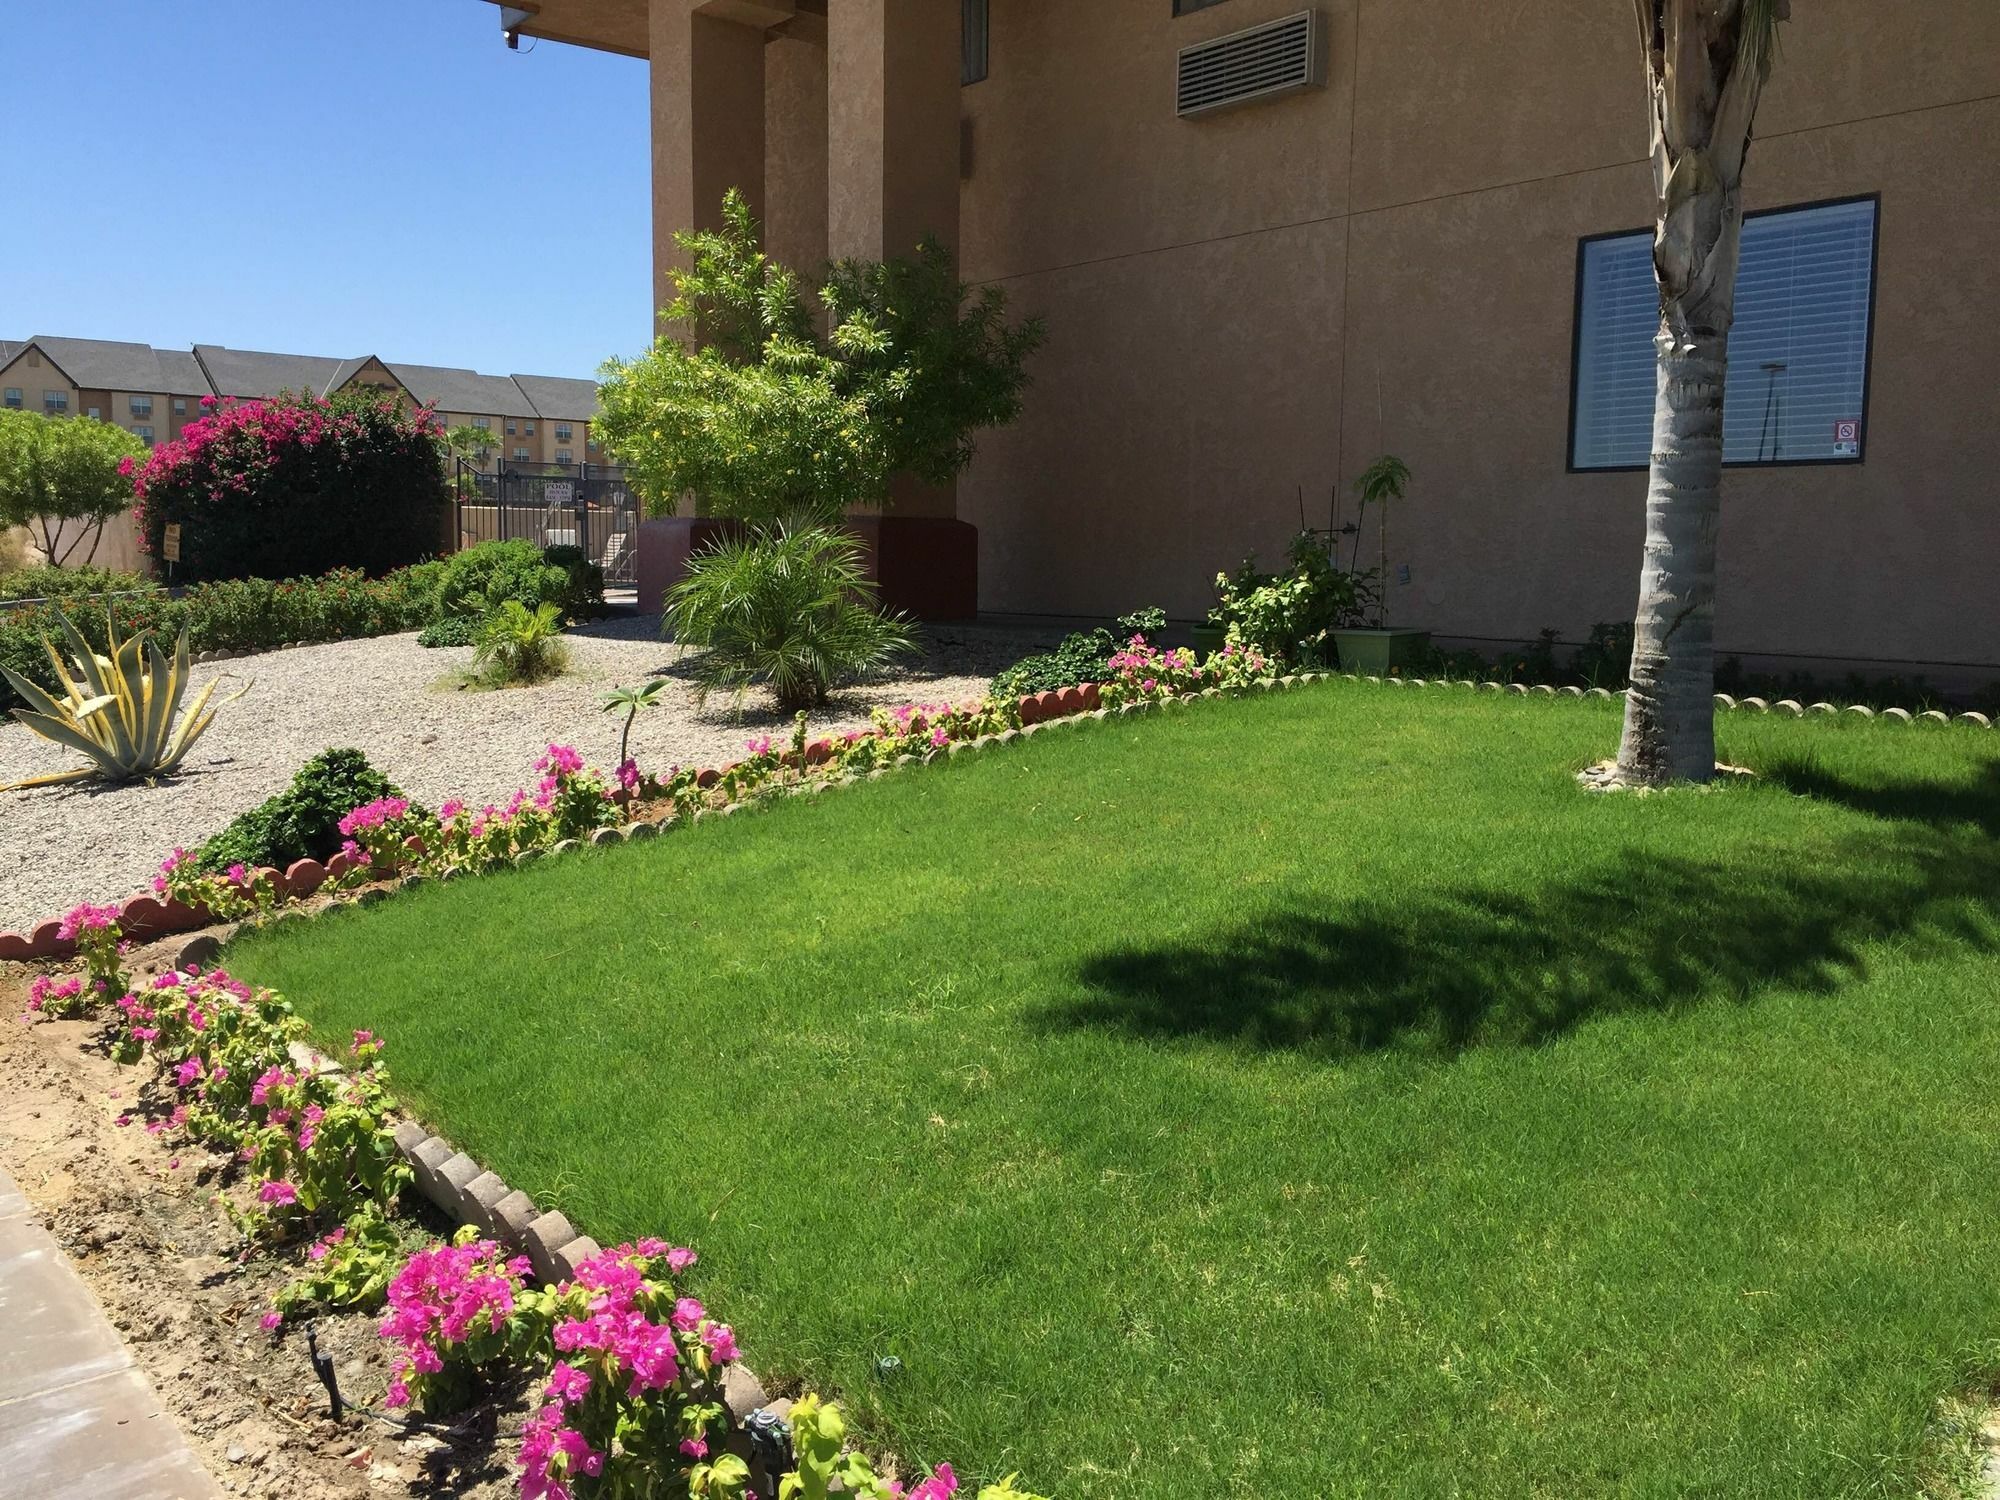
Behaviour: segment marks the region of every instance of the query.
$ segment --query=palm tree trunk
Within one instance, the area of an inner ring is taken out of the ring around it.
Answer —
[[[1664,321],[1658,339],[1658,379],[1645,541],[1625,723],[1617,763],[1619,780],[1642,785],[1711,780],[1714,767],[1713,706],[1713,628],[1727,346],[1727,334],[1676,335]]]

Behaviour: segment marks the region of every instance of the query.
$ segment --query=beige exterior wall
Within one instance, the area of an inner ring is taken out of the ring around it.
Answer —
[[[59,392],[66,400],[66,414],[74,415],[83,410],[80,391],[49,360],[33,348],[20,350],[13,360],[0,369],[0,393],[13,387],[22,390],[21,410],[45,412],[44,395],[50,391]]]
[[[1643,526],[1644,474],[1566,473],[1577,239],[1650,222],[1641,86],[1628,8],[1618,5],[1493,6],[1489,0],[1330,0],[1319,7],[1331,38],[1325,89],[1185,122],[1171,112],[1173,54],[1182,45],[1296,11],[1296,0],[1233,0],[1176,21],[1164,0],[1007,0],[992,7],[991,77],[963,92],[973,162],[960,209],[963,269],[1050,325],[1021,424],[989,438],[959,489],[959,514],[980,526],[983,609],[1101,615],[1152,601],[1192,618],[1210,603],[1212,576],[1252,551],[1273,561],[1305,512],[1324,525],[1329,493],[1386,450],[1409,461],[1416,483],[1391,528],[1391,565],[1411,568],[1393,613],[1446,636],[1523,639],[1550,625],[1577,639],[1596,621],[1631,617]],[[1867,0],[1815,0],[1788,27],[1747,176],[1751,209],[1880,192],[1880,252],[1865,464],[1730,470],[1726,480],[1718,649],[1890,663],[2000,663],[1999,361],[1988,331],[2000,320],[2000,281],[1989,269],[2000,210],[2000,6],[1989,0],[1937,0],[1921,17]]]

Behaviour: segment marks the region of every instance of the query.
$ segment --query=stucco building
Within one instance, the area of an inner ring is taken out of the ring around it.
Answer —
[[[1631,616],[1639,565],[1651,396],[1650,185],[1637,43],[1629,0],[1321,0],[645,0],[544,0],[501,9],[503,27],[650,60],[657,272],[664,288],[676,228],[712,224],[727,186],[746,190],[779,257],[808,267],[829,255],[903,253],[928,231],[955,246],[963,274],[1049,324],[1022,422],[989,437],[954,493],[905,495],[899,512],[976,526],[979,606],[988,613],[1107,614],[1152,601],[1192,618],[1209,604],[1212,575],[1253,551],[1268,561],[1379,453],[1402,455],[1416,483],[1390,527],[1392,614],[1449,638],[1500,643]],[[1989,255],[2000,227],[2000,7],[1991,0],[1801,0],[1786,28],[1750,163],[1743,291],[1732,365],[1718,646],[1753,659],[1965,678],[1999,662],[2000,284]]]

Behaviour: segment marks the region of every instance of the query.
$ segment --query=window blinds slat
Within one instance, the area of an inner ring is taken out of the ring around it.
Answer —
[[[1744,229],[1724,417],[1724,457],[1727,462],[1852,460],[1859,452],[1837,444],[1837,423],[1860,421],[1864,401],[1876,205],[1861,201],[1765,215],[1747,220]],[[1653,342],[1658,322],[1658,300],[1651,262],[1649,232],[1586,243],[1582,259],[1573,465],[1578,468],[1637,467],[1649,462],[1656,379]]]

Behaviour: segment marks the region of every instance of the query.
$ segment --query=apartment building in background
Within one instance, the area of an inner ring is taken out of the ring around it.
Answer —
[[[491,430],[496,441],[485,466],[594,466],[609,462],[590,431],[597,414],[595,381],[527,375],[492,376],[465,369],[391,362],[374,355],[350,358],[240,350],[198,343],[190,351],[160,350],[146,344],[37,335],[23,340],[0,340],[0,406],[61,417],[83,416],[125,427],[149,446],[176,438],[184,425],[202,415],[204,398],[258,399],[298,390],[325,396],[363,386],[394,392],[413,405],[434,407],[446,424]],[[95,565],[144,571],[150,566],[127,517],[107,522],[92,560]]]
[[[493,376],[466,369],[391,362],[374,355],[350,358],[240,350],[200,343],[187,352],[156,349],[145,344],[36,335],[26,340],[0,340],[0,404],[60,416],[81,415],[121,425],[150,445],[176,437],[184,424],[202,415],[202,397],[257,399],[297,390],[325,396],[364,385],[397,393],[414,406],[433,406],[448,425],[485,427],[496,435],[496,457],[503,463],[573,465],[606,463],[589,429],[597,414],[596,384],[588,380],[526,375]]]
[[[905,255],[928,232],[954,248],[962,274],[1048,324],[1020,421],[989,435],[953,490],[904,493],[882,522],[913,528],[912,547],[975,548],[981,612],[1105,616],[1148,603],[1194,618],[1212,602],[1212,577],[1253,553],[1270,565],[1303,518],[1318,526],[1378,454],[1400,454],[1415,480],[1389,527],[1391,613],[1451,641],[1516,642],[1632,617],[1641,560],[1657,314],[1648,245],[1653,202],[1639,40],[1628,2],[1494,4],[1493,0],[540,0],[495,10],[514,32],[649,61],[657,306],[665,303],[680,228],[715,228],[726,188],[746,192],[777,258],[810,271],[831,256]],[[2000,2],[1815,0],[1792,8],[1749,158],[1739,308],[1729,379],[1717,647],[1755,662],[1962,677],[2000,665],[2000,343],[2000,274]]]

